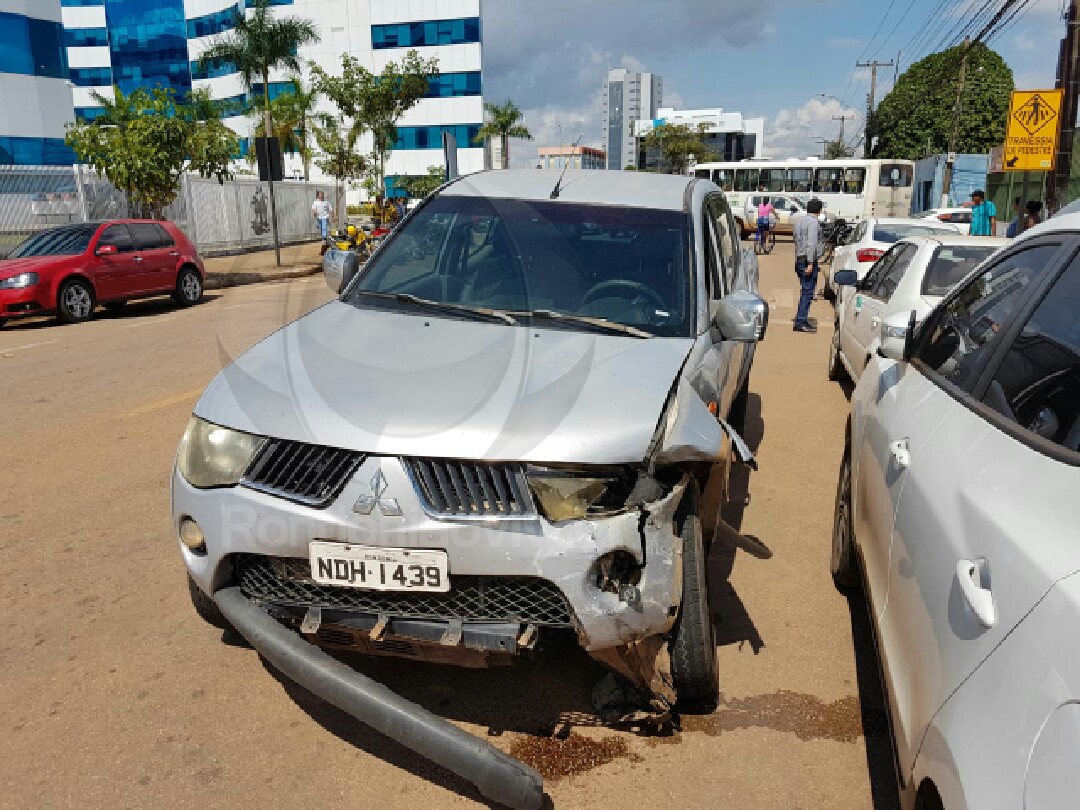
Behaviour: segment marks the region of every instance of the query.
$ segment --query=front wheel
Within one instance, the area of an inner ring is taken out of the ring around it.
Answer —
[[[683,517],[680,533],[683,549],[683,600],[669,643],[673,679],[679,711],[689,714],[708,714],[715,711],[719,703],[719,676],[714,623],[708,597],[707,559],[701,523],[696,513]]]
[[[842,591],[850,591],[858,588],[860,581],[853,541],[851,483],[851,451],[850,442],[846,442],[839,476],[835,507],[831,557],[831,573],[836,587]]]
[[[58,297],[57,315],[58,319],[65,323],[81,323],[90,320],[94,307],[94,293],[88,283],[80,279],[70,279],[62,284]]]
[[[203,299],[203,282],[197,271],[190,267],[183,267],[178,276],[174,298],[181,307],[188,307],[197,304]]]

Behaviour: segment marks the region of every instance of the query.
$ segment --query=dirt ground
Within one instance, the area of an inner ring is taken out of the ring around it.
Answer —
[[[204,306],[177,312],[168,301],[139,303],[76,328],[43,321],[9,324],[0,333],[0,434],[3,451],[0,516],[0,807],[463,807],[483,804],[473,788],[352,720],[276,674],[249,648],[202,623],[191,610],[170,526],[167,482],[175,448],[195,399],[224,363],[267,333],[330,297],[320,278],[213,292]],[[715,547],[710,566],[713,605],[720,621],[723,706],[712,718],[690,718],[671,736],[646,736],[603,727],[591,711],[590,692],[604,672],[573,645],[557,645],[509,668],[475,671],[388,660],[349,659],[358,669],[543,771],[553,807],[892,808],[895,803],[890,756],[869,628],[862,603],[838,596],[828,575],[829,539],[847,399],[825,376],[832,315],[827,302],[813,304],[822,329],[816,336],[791,332],[796,290],[790,242],[762,261],[762,291],[774,305],[770,330],[752,372],[748,440],[758,451],[760,473],[739,472],[728,520],[775,552],[767,562]]]

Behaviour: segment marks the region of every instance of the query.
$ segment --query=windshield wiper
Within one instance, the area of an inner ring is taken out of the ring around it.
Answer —
[[[651,338],[655,335],[635,327],[615,322],[602,318],[567,314],[543,309],[509,313],[510,315],[521,318],[530,318],[562,321],[582,324],[611,332],[629,335],[640,338]]]
[[[518,323],[511,315],[499,310],[484,308],[475,308],[451,303],[435,301],[404,293],[389,293],[357,289],[358,295],[388,300],[394,300],[419,307],[469,316],[480,319],[514,325]]]

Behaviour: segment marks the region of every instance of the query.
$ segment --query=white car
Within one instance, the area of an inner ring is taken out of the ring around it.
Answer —
[[[972,209],[967,207],[944,207],[931,209],[912,215],[916,219],[936,220],[955,226],[961,233],[970,234],[972,218]]]
[[[1080,791],[1080,547],[1080,297],[1080,214],[1040,224],[992,257],[962,283],[912,333],[883,340],[854,390],[839,479],[831,560],[832,577],[842,589],[864,588],[873,625],[891,722],[903,806],[955,810],[1076,807]],[[904,318],[885,319],[885,325],[903,325]]]
[[[829,359],[829,379],[840,380],[847,377],[856,382],[880,342],[883,325],[895,312],[907,319],[913,311],[920,322],[955,286],[995,251],[1008,243],[1005,239],[953,235],[909,238],[896,243],[874,266],[857,286],[843,289],[837,300],[835,328]]]
[[[959,233],[956,227],[943,223],[926,223],[908,218],[883,218],[871,217],[860,222],[846,242],[836,248],[827,277],[824,293],[829,300],[835,300],[838,290],[834,280],[835,273],[842,270],[854,270],[860,281],[892,245],[901,239],[909,237],[937,235],[955,235]]]

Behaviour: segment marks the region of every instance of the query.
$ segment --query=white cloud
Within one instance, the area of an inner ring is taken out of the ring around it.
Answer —
[[[765,151],[768,156],[782,158],[821,154],[820,137],[835,140],[840,134],[840,121],[833,118],[844,116],[844,139],[849,144],[859,143],[864,125],[864,114],[859,110],[841,105],[837,99],[810,99],[796,110],[783,109],[767,124],[765,136]]]
[[[1019,34],[1014,37],[1014,44],[1017,50],[1022,51],[1034,51],[1036,48],[1036,41],[1032,36],[1025,34]]]

